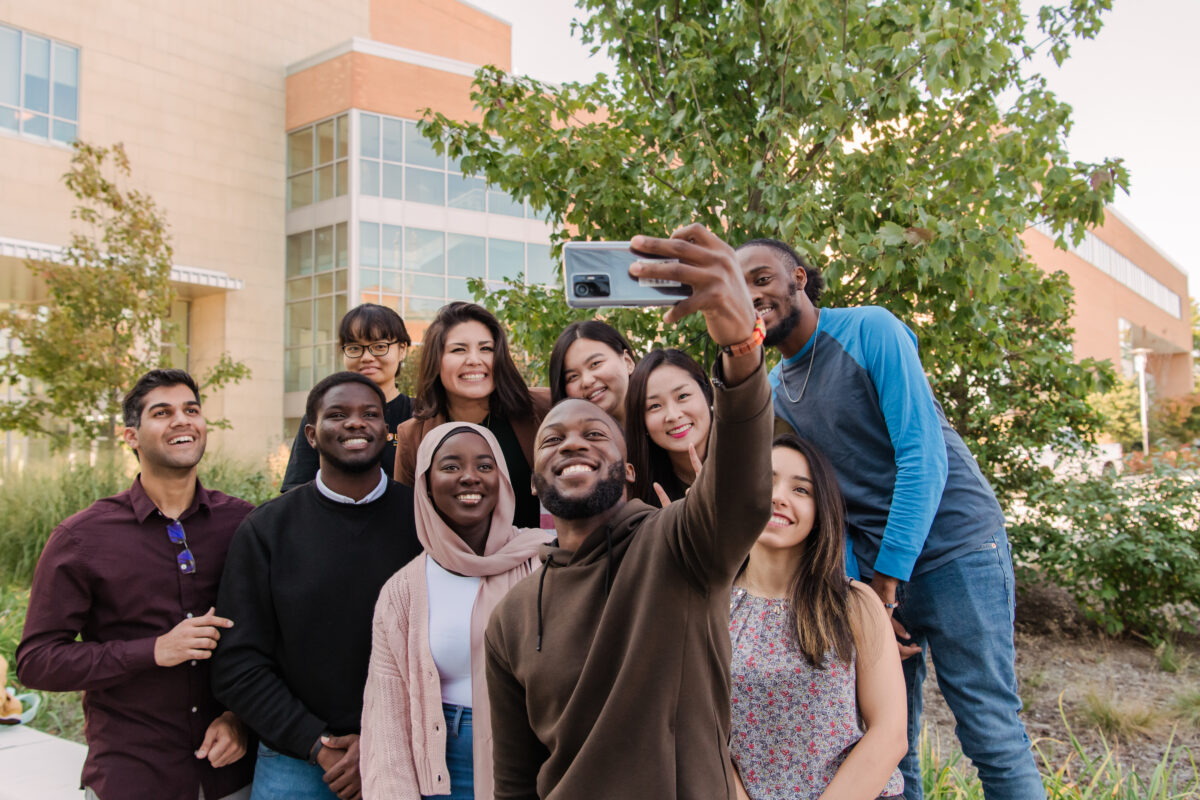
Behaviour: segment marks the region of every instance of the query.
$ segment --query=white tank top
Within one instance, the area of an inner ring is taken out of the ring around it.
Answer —
[[[471,612],[480,586],[480,578],[460,576],[447,571],[428,555],[426,560],[429,618],[429,641],[432,656],[439,672],[443,702],[471,707],[472,700],[470,630]]]

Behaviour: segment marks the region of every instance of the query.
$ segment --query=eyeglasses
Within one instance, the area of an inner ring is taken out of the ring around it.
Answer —
[[[183,550],[177,555],[177,562],[180,572],[184,574],[193,574],[196,569],[195,559],[188,546],[183,526],[178,520],[173,520],[167,526],[168,537],[172,543],[183,546]]]
[[[346,344],[341,347],[342,352],[347,358],[354,359],[361,358],[365,351],[374,356],[379,357],[385,356],[389,351],[391,346],[400,343],[397,341],[387,341],[385,342],[376,342],[366,346],[359,344]]]

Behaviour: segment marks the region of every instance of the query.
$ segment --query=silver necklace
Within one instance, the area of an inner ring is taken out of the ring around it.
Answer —
[[[803,397],[812,372],[813,365],[815,358],[815,351],[817,343],[817,336],[819,325],[819,317],[820,311],[818,308],[817,326],[815,326],[810,350],[810,360],[804,381],[799,394],[796,398],[792,398],[788,392],[787,383],[786,369],[781,369],[780,375],[783,392],[788,401],[792,404],[798,403]]]

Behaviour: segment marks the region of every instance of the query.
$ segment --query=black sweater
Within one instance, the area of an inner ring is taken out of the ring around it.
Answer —
[[[304,432],[308,420],[306,415],[301,420],[298,431],[293,443],[280,490],[283,493],[314,479],[319,467],[319,457],[315,449],[309,444]],[[381,466],[389,477],[393,476],[396,447],[394,435],[399,425],[411,417],[413,412],[413,400],[408,396],[402,393],[385,405],[384,417],[390,438],[381,455]]]
[[[369,663],[374,605],[383,583],[421,551],[415,531],[411,488],[392,482],[382,498],[362,506],[331,502],[310,482],[255,509],[240,525],[230,546],[218,596],[217,613],[236,622],[233,628],[224,630],[212,664],[213,693],[272,748],[291,757],[306,758],[318,737],[327,730],[336,735],[359,732],[363,694]]]

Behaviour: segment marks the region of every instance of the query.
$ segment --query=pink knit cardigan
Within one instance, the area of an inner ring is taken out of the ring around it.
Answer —
[[[473,678],[474,778],[477,797],[492,797],[490,717],[482,673],[481,652],[476,652],[475,638],[480,639],[490,611],[508,585],[533,572],[537,566],[536,547],[552,537],[552,533],[510,527],[515,498],[498,443],[487,429],[464,423],[447,423],[432,430],[421,444],[418,461],[421,467],[414,492],[418,533],[424,548],[445,566],[462,574],[485,575],[472,615],[472,658]],[[375,610],[371,659],[364,697],[360,759],[364,797],[369,800],[418,800],[420,796],[447,795],[451,790],[446,761],[446,736],[439,674],[430,649],[428,595],[425,553],[397,572],[382,588]],[[475,555],[441,520],[425,492],[425,473],[437,444],[453,431],[466,427],[485,438],[499,465],[501,497],[495,510],[484,557]],[[494,581],[492,593],[483,597],[489,581]],[[478,614],[481,601],[488,613]]]

